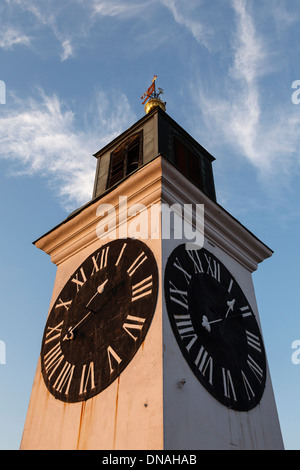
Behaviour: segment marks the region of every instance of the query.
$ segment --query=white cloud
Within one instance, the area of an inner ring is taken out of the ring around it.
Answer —
[[[183,5],[184,14],[179,11],[180,9],[177,4],[176,0],[161,0],[162,4],[168,8],[172,14],[174,18],[175,22],[184,27],[190,32],[197,42],[204,45],[208,48],[208,40],[211,35],[211,30],[209,29],[200,22],[198,18],[195,21],[192,16],[187,16],[187,11],[186,4],[181,2],[178,4],[182,7]]]
[[[246,4],[245,0],[232,0],[233,7],[237,16],[237,30],[235,42],[233,76],[239,79],[245,80],[249,86],[253,85],[254,86],[257,79],[264,74],[267,53],[262,38],[258,36],[252,18],[246,9]]]
[[[294,8],[292,2],[286,2],[286,0],[277,0],[272,6],[271,13],[274,17],[276,28],[281,31],[287,28],[288,29],[295,23],[299,22],[300,18],[300,13],[298,7]]]
[[[30,15],[31,19],[30,28],[33,35],[35,47],[39,47],[39,36],[52,35],[59,43],[61,48],[59,52],[61,61],[65,61],[75,56],[77,45],[83,46],[91,43],[86,39],[96,32],[95,25],[100,25],[110,17],[115,26],[131,19],[136,29],[136,45],[137,49],[141,44],[147,44],[147,49],[157,47],[164,41],[169,41],[170,37],[166,30],[165,21],[161,27],[161,18],[158,22],[158,15],[162,16],[166,12],[162,5],[167,7],[171,12],[175,22],[187,29],[198,42],[204,44],[207,39],[208,31],[199,21],[193,19],[191,12],[186,13],[186,8],[183,9],[172,0],[146,0],[142,2],[138,0],[89,0],[73,0],[57,3],[57,0],[6,0],[7,8],[6,14],[8,23],[14,24],[16,17],[20,21],[24,18]],[[169,21],[169,27],[174,26],[174,21]],[[52,44],[51,51],[55,50]],[[154,17],[156,22],[151,22]],[[23,26],[26,30],[26,22]]]
[[[92,5],[92,9],[94,14],[102,16],[121,17],[122,19],[139,16],[145,14],[146,10],[154,4],[156,0],[150,0],[142,2],[138,1],[136,2],[132,1],[100,0],[93,0]]]
[[[245,0],[232,0],[232,4],[236,14],[237,22],[237,29],[234,42],[234,60],[233,65],[230,71],[230,76],[236,85],[232,102],[222,102],[220,116],[223,121],[223,128],[226,134],[232,137],[242,148],[247,157],[255,164],[264,165],[268,163],[265,159],[262,163],[256,147],[261,115],[259,91],[257,79],[262,76],[267,56],[262,39],[257,35],[252,18],[246,9],[246,4]]]
[[[72,45],[70,41],[71,40],[66,40],[62,42],[63,51],[61,55],[61,60],[64,61],[71,57],[74,57],[74,54]]]
[[[18,30],[12,27],[7,27],[6,29],[2,29],[0,33],[0,47],[4,49],[13,49],[14,46],[19,45],[29,46],[31,41],[30,37]]]
[[[62,3],[58,6],[56,1],[50,0],[45,1],[39,0],[6,0],[8,7],[6,13],[7,18],[6,22],[13,24],[17,21],[21,21],[22,17],[21,13],[30,14],[35,23],[30,23],[31,31],[34,35],[34,41],[37,45],[41,29],[49,28],[56,39],[60,44],[62,48],[62,52],[60,56],[61,60],[64,61],[74,56],[73,46],[71,42],[72,38],[85,34],[81,27],[81,23],[85,10],[81,10],[81,14],[71,16],[67,10],[71,7],[74,14],[74,8],[81,2],[78,0],[72,0],[72,7],[69,1],[67,5]],[[0,33],[0,43],[14,44],[21,43],[28,45],[33,38],[28,38],[28,36],[18,33],[14,28],[10,27],[2,41]],[[26,30],[26,23],[24,27]]]
[[[269,62],[271,56],[263,39],[256,30],[253,18],[247,9],[245,0],[232,0],[232,4],[236,17],[237,27],[234,33],[232,66],[227,70],[227,74],[224,78],[222,91],[211,89],[205,91],[200,83],[198,98],[198,105],[204,115],[208,128],[213,128],[213,135],[219,132],[221,136],[220,140],[227,142],[241,155],[245,157],[258,170],[261,177],[268,178],[277,174],[280,178],[289,173],[295,164],[299,164],[298,150],[300,142],[299,130],[300,126],[300,116],[297,107],[291,105],[291,100],[287,100],[286,104],[279,103],[270,110],[268,106],[264,106],[263,86],[261,81],[271,70]]]
[[[72,210],[90,200],[92,193],[96,161],[93,154],[133,123],[127,120],[134,119],[125,96],[115,96],[111,98],[117,102],[110,107],[110,103],[102,92],[98,93],[87,117],[88,123],[84,129],[76,121],[76,116],[56,95],[48,96],[41,90],[37,97],[28,101],[16,100],[15,110],[5,108],[3,115],[0,119],[0,158],[9,159],[13,166],[13,172],[15,176],[22,174],[43,176],[55,190],[61,199],[62,205],[68,210]]]
[[[79,39],[88,38],[95,24],[99,23],[103,17],[111,17],[122,21],[130,19],[139,19],[148,18],[150,12],[155,4],[159,0],[149,0],[141,2],[137,0],[91,0],[88,2],[85,0],[71,0],[67,2],[60,2],[58,6],[57,0],[10,0],[6,0],[10,7],[10,15],[7,14],[9,20],[13,22],[17,13],[20,17],[20,11],[31,14],[35,21],[33,30],[35,34],[35,42],[37,45],[39,35],[41,30],[49,29],[60,44],[62,49],[60,56],[61,61],[65,61],[75,56],[75,43],[83,44]]]

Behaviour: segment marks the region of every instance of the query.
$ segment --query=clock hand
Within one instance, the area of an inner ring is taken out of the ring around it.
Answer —
[[[202,320],[202,325],[209,333],[211,330],[210,324],[213,323],[219,322],[223,320],[224,319],[220,319],[209,322],[207,316],[203,315]]]
[[[104,289],[105,286],[108,281],[108,278],[107,280],[102,283],[102,284],[98,286],[97,291],[89,301],[86,306],[86,308],[87,308],[91,301],[95,298],[98,293],[103,293]]]
[[[204,315],[202,318],[202,325],[209,333],[211,330],[210,324],[211,326],[211,324],[220,322],[227,318],[229,312],[233,310],[235,302],[235,299],[231,300],[233,301],[227,301],[228,310],[227,311],[224,318],[222,318],[215,320],[209,322],[207,316]]]
[[[233,301],[227,301],[228,310],[227,311],[225,315],[225,318],[227,318],[229,311],[233,311],[234,306],[235,302],[235,299],[231,300]]]
[[[73,327],[69,327],[67,332],[63,339],[63,341],[68,340],[72,340],[74,337],[74,332],[85,319],[92,313],[95,313],[91,310]],[[98,286],[97,291],[92,297],[87,304],[86,307],[87,308],[90,303],[96,296],[96,295],[100,293],[100,294],[103,293],[104,289],[105,286],[108,281],[108,278],[107,280],[102,283],[102,284]]]
[[[68,340],[70,340],[74,338],[74,330],[77,329],[80,324],[89,316],[92,311],[90,311],[73,327],[69,327],[68,330],[67,334],[64,336],[63,341]]]

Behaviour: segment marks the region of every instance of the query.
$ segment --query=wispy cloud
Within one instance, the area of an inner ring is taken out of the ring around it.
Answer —
[[[166,13],[166,6],[172,14],[172,20],[167,14],[167,29],[174,26],[174,22],[188,30],[197,41],[203,44],[207,38],[208,30],[198,21],[194,21],[191,12],[187,15],[185,7],[184,14],[182,7],[173,0],[112,0],[71,0],[59,3],[55,0],[6,0],[7,9],[6,13],[7,21],[13,24],[17,20],[23,23],[24,31],[26,31],[26,18],[31,17],[30,29],[34,46],[38,48],[40,34],[48,35],[51,45],[51,54],[56,49],[51,41],[54,37],[60,46],[59,54],[62,62],[79,55],[75,47],[84,47],[91,44],[87,39],[96,33],[95,24],[99,28],[110,19],[117,35],[121,34],[119,26],[128,21],[132,21],[132,26],[135,30],[136,48],[140,48],[141,43],[147,45],[148,50],[155,47],[162,42],[171,40],[165,30],[166,26],[165,21],[163,29],[161,25],[162,19]],[[128,31],[124,30],[124,38]],[[27,36],[22,36],[24,42]],[[154,38],[153,42],[148,38]]]
[[[273,16],[275,21],[276,28],[281,31],[287,28],[289,29],[292,25],[299,22],[300,18],[300,13],[298,8],[293,8],[293,2],[287,2],[284,0],[277,0],[272,6],[272,8],[270,12]]]
[[[17,32],[14,27],[10,27],[5,33],[2,33],[3,41],[0,33],[0,46],[4,47],[6,45],[22,43],[28,45],[31,43],[36,47],[41,31],[47,30],[47,34],[51,31],[55,39],[60,43],[62,50],[60,57],[62,62],[74,56],[74,48],[71,39],[80,36],[84,34],[84,29],[81,24],[83,17],[88,15],[89,10],[85,7],[80,6],[80,0],[73,0],[64,4],[62,1],[59,7],[55,0],[6,0],[7,6],[6,15],[7,19],[6,22],[13,24],[17,21],[22,23],[22,19],[31,14],[30,30],[32,38]],[[70,7],[73,12],[79,4],[81,14],[75,15],[70,15]],[[27,27],[27,23],[23,19],[23,30],[26,31]],[[23,18],[22,14],[26,14]]]
[[[171,14],[172,21],[167,20],[173,27],[174,23],[188,31],[197,42],[207,47],[211,34],[211,29],[200,21],[194,18],[194,10],[198,6],[197,2],[189,2],[189,6],[184,6],[176,0],[146,0],[142,2],[138,0],[92,0],[88,2],[84,0],[72,0],[68,2],[61,2],[58,7],[56,0],[7,0],[12,21],[19,12],[31,14],[35,21],[34,35],[36,44],[39,36],[39,29],[48,28],[61,45],[62,51],[59,58],[63,61],[75,56],[75,39],[80,39],[88,37],[96,24],[107,18],[122,22],[129,20],[138,21],[140,26],[146,23],[148,38],[154,28],[155,32],[161,20],[157,21],[158,16],[165,18],[166,7]],[[156,42],[163,37],[163,30],[159,25],[160,35],[156,35]],[[155,22],[151,24],[151,19],[155,17]],[[165,39],[169,41],[169,36],[165,34]],[[70,16],[70,9],[73,10]]]
[[[200,82],[198,107],[203,111],[208,128],[214,128],[214,136],[217,131],[222,136],[221,140],[228,143],[250,162],[259,172],[260,176],[265,177],[276,174],[283,176],[288,174],[292,167],[299,164],[297,153],[300,141],[299,133],[300,121],[299,112],[291,104],[290,100],[283,104],[273,105],[271,112],[269,107],[264,105],[264,90],[261,78],[265,79],[271,68],[269,62],[271,55],[263,38],[256,30],[254,20],[249,11],[245,0],[231,0],[236,20],[236,28],[234,32],[232,56],[232,63],[224,77],[221,97],[219,91],[212,88],[205,90]],[[287,84],[288,89],[291,84]]]
[[[61,55],[61,60],[64,61],[71,57],[74,57],[74,53],[72,45],[70,41],[71,40],[64,40],[62,43],[63,51]]]
[[[4,49],[13,49],[14,46],[18,45],[29,46],[31,42],[31,38],[22,32],[13,27],[8,27],[3,29],[2,29],[0,33],[0,47]]]
[[[267,54],[262,40],[256,32],[252,17],[246,9],[246,4],[245,0],[233,0],[232,4],[236,14],[237,22],[237,29],[234,41],[234,59],[230,74],[232,78],[238,86],[236,90],[236,96],[230,113],[231,119],[230,124],[234,137],[243,148],[249,159],[254,163],[259,159],[256,147],[256,141],[261,114],[258,84],[257,81],[264,73]]]
[[[141,18],[146,15],[149,7],[153,7],[158,0],[147,0],[142,2],[138,1],[130,0],[93,0],[91,3],[91,7],[94,15],[106,16],[117,17],[124,19],[132,18],[138,16]]]
[[[6,107],[3,115],[0,119],[0,143],[1,149],[0,158],[7,158],[13,164],[12,171],[14,175],[26,174],[46,177],[50,185],[54,187],[60,198],[62,205],[68,210],[73,209],[91,199],[96,161],[92,155],[114,137],[128,127],[134,119],[125,96],[115,96],[115,102],[112,108],[104,93],[99,92],[90,108],[91,115],[86,116],[87,122],[85,127],[78,123],[78,116],[63,103],[56,95],[47,96],[41,89],[37,97],[28,101],[16,100],[15,108],[10,110]]]
[[[30,14],[34,20],[34,40],[37,45],[39,34],[46,29],[51,32],[53,36],[60,44],[62,51],[60,54],[61,61],[65,61],[71,58],[75,57],[76,49],[75,47],[76,43],[83,43],[82,39],[89,37],[95,24],[100,22],[104,18],[110,17],[122,21],[130,19],[142,19],[148,17],[155,4],[159,4],[158,0],[149,0],[141,2],[137,0],[92,0],[88,2],[84,0],[73,0],[58,3],[56,0],[5,0],[9,7],[8,20],[13,21],[19,13]],[[5,43],[9,44],[9,38],[7,38]],[[23,36],[22,39],[24,42],[27,36]]]
[[[205,45],[208,49],[208,40],[211,36],[211,29],[206,26],[199,21],[199,18],[195,19],[193,18],[192,14],[188,15],[186,4],[180,3],[175,0],[161,0],[161,3],[167,7],[171,12],[176,23],[186,28],[196,40],[199,43]]]
[[[264,74],[265,70],[267,51],[262,38],[257,34],[252,17],[247,10],[245,0],[232,0],[232,5],[235,11],[237,19],[237,29],[234,44],[234,62],[232,71],[235,78],[243,80],[250,86],[254,86],[257,79]]]

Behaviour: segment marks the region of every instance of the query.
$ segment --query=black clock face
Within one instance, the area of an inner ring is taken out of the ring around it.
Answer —
[[[155,311],[158,291],[158,269],[153,253],[142,241],[130,239],[120,239],[103,246],[86,259],[70,278],[59,295],[49,315],[44,332],[41,351],[41,362],[43,378],[48,389],[56,398],[66,402],[76,402],[85,400],[99,393],[113,382],[125,368],[138,350],[148,331]]]
[[[260,401],[264,391],[266,376],[266,361],[262,337],[254,314],[242,290],[234,278],[224,265],[213,255],[205,249],[190,251],[186,250],[184,244],[177,247],[170,256],[166,265],[164,286],[166,305],[171,325],[177,341],[186,360],[194,373],[203,386],[220,402],[230,408],[241,411],[247,411],[255,407]]]

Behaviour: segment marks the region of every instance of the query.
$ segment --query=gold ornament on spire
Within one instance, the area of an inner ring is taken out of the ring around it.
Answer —
[[[158,88],[158,91],[156,91],[155,82],[157,78],[157,75],[154,75],[152,82],[150,86],[146,91],[141,98],[143,100],[142,104],[144,105],[144,108],[147,115],[153,108],[158,106],[164,110],[165,112],[166,108],[166,102],[163,102],[159,97],[163,92],[162,88]]]

